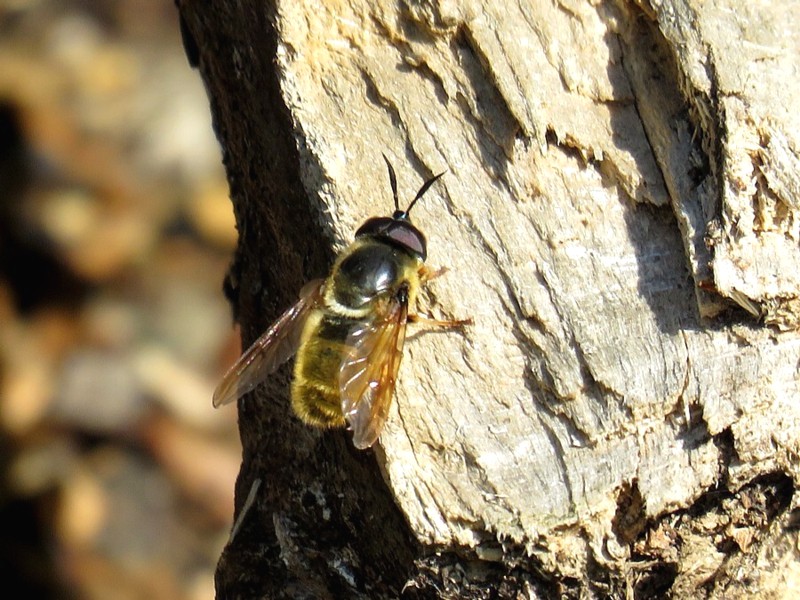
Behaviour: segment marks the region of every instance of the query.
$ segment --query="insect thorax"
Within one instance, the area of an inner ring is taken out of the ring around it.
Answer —
[[[328,298],[331,308],[346,316],[357,318],[367,316],[371,308],[371,301],[388,291],[399,290],[404,283],[416,278],[421,261],[407,251],[381,240],[366,238],[356,241],[342,253],[334,267],[329,280]]]

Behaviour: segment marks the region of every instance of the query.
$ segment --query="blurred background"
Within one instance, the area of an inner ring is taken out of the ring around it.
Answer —
[[[211,126],[208,103],[199,74],[189,68],[180,39],[177,11],[171,0],[0,0],[0,465],[0,574],[6,591],[20,585],[28,598],[213,599],[213,570],[231,526],[233,486],[240,458],[235,409],[212,410],[210,398],[215,382],[238,354],[238,341],[221,285],[237,238],[219,151]]]

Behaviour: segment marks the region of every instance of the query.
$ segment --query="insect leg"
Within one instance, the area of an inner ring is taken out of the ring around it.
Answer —
[[[460,320],[450,319],[452,320],[439,320],[417,313],[415,314],[409,314],[407,318],[410,323],[417,323],[428,327],[449,328],[461,328],[473,324],[473,319],[469,318]]]
[[[437,269],[433,269],[423,264],[419,269],[418,274],[422,283],[425,283],[429,281],[439,277],[443,275],[449,271],[448,267],[441,267]]]

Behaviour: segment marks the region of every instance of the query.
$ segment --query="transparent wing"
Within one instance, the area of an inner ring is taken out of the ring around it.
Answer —
[[[213,405],[217,407],[232,402],[255,388],[261,383],[283,363],[294,355],[298,347],[303,328],[310,311],[321,304],[323,279],[319,279],[308,283],[301,292],[299,300],[280,317],[265,333],[261,335],[227,372],[213,394]]]
[[[387,419],[402,355],[408,312],[407,300],[388,299],[384,307],[371,321],[361,324],[350,332],[346,344],[348,349],[339,372],[339,379],[343,414],[353,432],[353,444],[360,449],[368,448],[377,440]]]

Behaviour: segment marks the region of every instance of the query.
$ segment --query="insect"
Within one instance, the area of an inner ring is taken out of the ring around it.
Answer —
[[[391,217],[373,217],[364,222],[356,232],[354,241],[338,256],[327,279],[310,281],[301,291],[299,299],[247,350],[226,374],[214,393],[213,404],[217,407],[237,399],[253,389],[296,353],[291,393],[292,406],[297,416],[307,424],[322,427],[349,427],[353,432],[353,443],[359,449],[369,448],[378,439],[387,419],[402,355],[407,323],[416,322],[433,327],[456,328],[471,324],[471,320],[436,320],[408,311],[415,305],[419,289],[430,280],[444,273],[445,269],[431,270],[424,263],[427,256],[427,243],[424,234],[411,223],[409,214],[414,205],[444,173],[425,181],[406,210],[399,209],[396,174],[385,155],[396,210]]]

